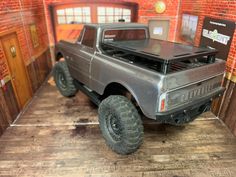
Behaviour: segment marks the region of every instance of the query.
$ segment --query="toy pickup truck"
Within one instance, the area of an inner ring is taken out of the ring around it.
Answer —
[[[56,46],[56,58],[57,62],[54,67],[53,75],[57,86],[62,95],[69,97],[74,96],[79,89],[90,97],[91,101],[98,105],[99,123],[102,134],[107,144],[116,152],[120,154],[128,154],[136,151],[142,143],[143,135],[143,128],[141,115],[156,120],[161,123],[166,123],[176,125],[184,124],[194,120],[197,116],[204,112],[209,110],[213,99],[220,96],[224,91],[221,83],[225,67],[225,61],[216,59],[217,50],[200,47],[196,47],[160,40],[150,39],[148,27],[142,24],[126,23],[119,23],[115,24],[91,24],[85,25],[78,39],[74,42],[60,41]]]

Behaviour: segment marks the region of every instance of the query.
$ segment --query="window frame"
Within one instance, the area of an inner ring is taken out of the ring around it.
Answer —
[[[135,28],[129,27],[131,28],[127,28],[123,27],[125,28],[117,28],[120,30],[130,30],[141,29],[145,30],[145,33],[146,39],[150,38],[150,37],[149,33],[148,28],[142,27]],[[104,42],[104,36],[106,31],[116,30],[118,29],[111,28],[109,29],[104,29],[102,32],[101,38],[101,42]]]
[[[117,23],[120,21],[116,21],[116,17],[119,17],[119,19],[123,19],[126,20],[127,17],[129,17],[129,21],[125,21],[125,24],[126,23],[132,23],[133,12],[131,8],[125,7],[108,6],[98,6],[96,7],[97,13],[97,23]],[[104,8],[104,10],[105,10],[103,15],[99,15],[99,11],[98,9],[100,8]],[[108,15],[107,10],[108,8],[112,8],[113,12],[113,14],[112,15]],[[120,9],[121,10],[121,14],[117,15],[116,13],[116,9]],[[99,20],[99,17],[104,17],[104,22],[100,22]],[[127,9],[128,10],[130,14],[129,15],[125,15],[124,13]],[[110,21],[106,19],[109,17],[112,16],[112,22],[110,22]]]
[[[83,28],[80,33],[79,37],[77,38],[77,42],[75,43],[81,44],[84,34],[84,30],[85,32],[84,28]]]
[[[186,12],[187,13],[184,12],[181,17],[181,24],[180,35],[180,39],[184,42],[188,44],[192,44],[190,45],[194,44],[195,38],[196,40],[197,31],[199,24],[199,16],[195,14],[188,13]],[[190,18],[192,17],[197,18],[196,25],[195,33],[194,34],[194,38],[192,39],[186,38],[183,33],[183,28],[182,30],[183,26],[183,18],[184,16],[188,16],[189,20],[188,18],[188,22],[190,22]]]
[[[55,9],[56,21],[57,25],[65,25],[82,24],[87,24],[92,22],[92,10],[90,6],[75,6],[73,7],[67,7]],[[73,22],[77,22],[75,20],[77,16],[81,17],[82,21],[77,23],[68,23],[67,18],[68,17],[73,17]],[[66,13],[66,9],[72,9],[73,11],[73,15],[67,15]],[[89,15],[85,15],[83,12],[84,7],[89,9]],[[76,15],[75,13],[75,9],[77,9],[80,8],[81,10],[81,15]],[[60,17],[63,17],[65,22],[64,23],[60,23],[59,20]],[[58,15],[58,11],[59,11],[62,10],[64,11],[64,15]],[[85,22],[87,21],[83,19],[86,19],[86,17],[89,17],[89,22]]]

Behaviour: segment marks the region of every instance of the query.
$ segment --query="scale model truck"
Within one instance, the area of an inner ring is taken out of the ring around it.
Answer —
[[[74,42],[64,41],[60,41],[56,46],[56,57],[57,63],[55,64],[53,74],[56,85],[63,96],[70,97],[75,95],[78,89],[90,97],[91,101],[98,105],[99,123],[102,134],[108,146],[117,153],[122,154],[129,154],[135,152],[141,145],[143,138],[143,127],[141,115],[159,122],[175,125],[181,125],[192,121],[199,115],[209,110],[213,99],[222,95],[224,89],[221,85],[225,67],[225,61],[216,58],[217,50],[203,47],[196,47],[165,41],[150,38],[148,27],[142,24],[128,23],[119,23],[115,24],[89,24],[85,25],[78,39]]]

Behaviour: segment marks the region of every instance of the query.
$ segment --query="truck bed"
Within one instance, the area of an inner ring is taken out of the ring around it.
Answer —
[[[207,48],[190,46],[172,42],[153,39],[146,39],[144,40],[120,41],[107,41],[102,43],[102,48],[106,54],[121,58],[127,59],[132,61],[136,63],[148,64],[151,66],[156,66],[156,70],[162,73],[166,74],[175,71],[183,69],[187,69],[190,67],[195,67],[214,62],[217,51],[213,49],[209,49]]]

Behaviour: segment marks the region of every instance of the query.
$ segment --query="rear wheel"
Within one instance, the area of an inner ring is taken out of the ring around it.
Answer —
[[[70,97],[75,95],[77,91],[76,85],[75,87],[73,80],[74,81],[69,72],[69,70],[65,61],[61,61],[57,63],[56,63],[53,70],[54,81],[55,81],[57,87],[62,95],[66,97]]]
[[[105,138],[106,142],[111,149],[120,154],[129,154],[134,152],[138,149],[142,142],[143,138],[143,127],[141,119],[135,107],[126,97],[122,96],[110,96],[102,101],[99,107],[99,124],[104,138]]]

